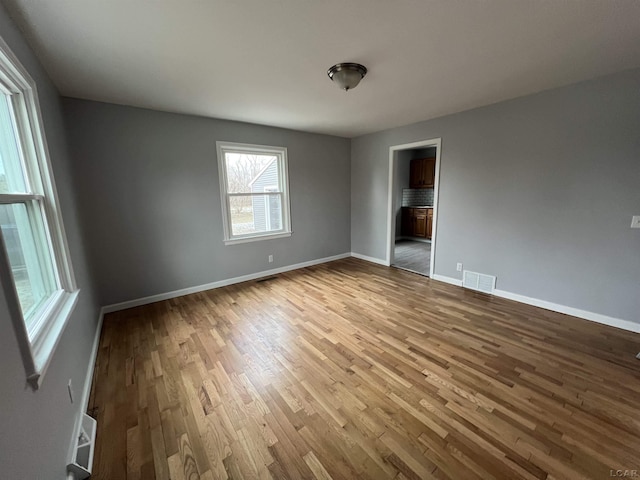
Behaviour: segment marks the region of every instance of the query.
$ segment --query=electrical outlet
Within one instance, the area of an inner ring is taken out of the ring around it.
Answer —
[[[457,262],[456,269],[459,273],[460,272],[463,270],[463,264],[459,262],[458,264]]]
[[[268,258],[269,263],[273,263],[273,255],[269,255]]]
[[[70,400],[70,401],[73,405],[74,401],[74,394],[72,385],[72,381],[73,380],[69,379],[68,384],[68,392]]]
[[[631,228],[640,228],[640,216],[634,216],[632,217]]]

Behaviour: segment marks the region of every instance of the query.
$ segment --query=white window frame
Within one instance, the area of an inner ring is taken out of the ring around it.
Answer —
[[[229,245],[278,238],[288,237],[292,235],[291,225],[287,154],[287,147],[267,146],[219,141],[216,142],[218,163],[218,168],[225,244]],[[229,199],[233,196],[264,196],[266,192],[227,193],[227,175],[225,157],[225,153],[233,153],[275,156],[278,167],[279,192],[274,192],[282,196],[282,226],[281,230],[237,235],[232,235],[232,229],[231,212]]]
[[[25,165],[27,180],[30,184],[30,194],[0,194],[0,203],[5,204],[25,203],[36,200],[42,205],[46,244],[38,247],[48,249],[52,260],[56,287],[52,295],[41,305],[28,329],[25,323],[3,236],[0,231],[0,280],[23,361],[28,383],[34,390],[38,389],[77,301],[79,292],[74,276],[51,165],[35,83],[28,73],[3,40],[0,37],[0,91],[5,95],[10,95],[17,131],[17,135]]]

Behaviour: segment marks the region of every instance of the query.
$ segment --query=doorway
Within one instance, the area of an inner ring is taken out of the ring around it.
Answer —
[[[441,139],[439,138],[389,147],[389,189],[387,263],[392,266],[414,272],[432,278],[435,267],[436,240]]]

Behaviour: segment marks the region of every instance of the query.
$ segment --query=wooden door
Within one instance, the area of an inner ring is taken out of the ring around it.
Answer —
[[[421,172],[422,168],[422,164],[420,159],[415,159],[410,161],[410,188],[414,189],[417,188],[422,188],[422,181],[423,181]]]
[[[410,188],[429,188],[434,187],[435,173],[435,158],[425,158],[421,159],[413,159],[410,163]]]
[[[427,209],[414,209],[414,217],[413,215],[414,220],[413,225],[414,223],[414,236],[419,237],[426,238],[427,234]]]
[[[423,160],[423,187],[434,187],[435,179],[435,166],[436,158],[428,158]]]

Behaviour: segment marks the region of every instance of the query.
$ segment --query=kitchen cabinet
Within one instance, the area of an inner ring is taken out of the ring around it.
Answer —
[[[419,188],[433,188],[435,179],[435,165],[436,159],[434,158],[413,159],[410,163],[410,188],[414,189]]]
[[[431,238],[433,218],[433,208],[406,207],[402,207],[401,226],[402,235],[407,236],[426,238]]]
[[[413,227],[414,228],[413,233],[416,237],[426,238],[427,234],[427,209],[415,208],[413,216],[414,220]]]

